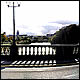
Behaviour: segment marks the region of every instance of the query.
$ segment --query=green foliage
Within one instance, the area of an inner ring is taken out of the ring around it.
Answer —
[[[4,35],[4,33],[2,33],[1,36],[1,43],[5,42],[6,38]]]
[[[19,36],[17,36],[17,41],[20,41],[21,39],[21,37]]]
[[[64,27],[59,30],[60,31],[54,34],[56,35],[52,36],[51,41],[52,44],[75,44],[79,43],[80,45],[80,26],[75,24],[71,24],[71,25]],[[63,47],[56,47],[56,57],[59,59],[65,59],[63,60],[68,59],[69,60],[74,58],[74,56],[73,52],[74,48],[72,47],[68,47],[70,46],[66,47],[62,46]],[[79,53],[75,54],[78,55],[79,55]],[[78,57],[79,59],[79,56]]]
[[[62,28],[60,30],[55,33],[55,35],[50,38],[51,42],[50,40],[51,43],[64,44],[73,43],[71,44],[78,43],[80,41],[80,37],[78,36],[80,33],[80,29],[79,25],[73,24],[70,25]]]

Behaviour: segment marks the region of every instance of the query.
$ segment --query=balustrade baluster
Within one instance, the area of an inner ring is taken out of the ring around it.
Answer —
[[[76,46],[74,49],[74,54],[77,54],[77,50],[78,51]]]
[[[37,47],[37,55],[39,55],[39,47]]]
[[[56,53],[56,49],[53,49],[53,55],[57,54]]]
[[[42,46],[41,48],[41,56],[42,54]]]
[[[46,47],[44,47],[44,55],[46,55]]]
[[[35,52],[35,47],[33,45],[33,56]]]
[[[21,47],[21,55],[23,55],[23,47]]]
[[[38,47],[38,53],[36,54],[40,55],[40,47]]]
[[[29,47],[27,47],[27,55],[29,55]]]
[[[10,47],[9,49],[9,55],[10,53]]]
[[[78,53],[79,49],[77,46],[77,50],[76,55]]]
[[[47,55],[49,55],[49,47],[47,47],[47,53],[48,51]]]
[[[44,55],[42,54],[43,50],[42,52],[42,46],[41,49],[41,55]]]
[[[2,56],[4,54],[4,50],[2,46]]]
[[[18,48],[19,55],[21,55],[21,47]]]
[[[35,55],[35,47],[33,47],[33,55]]]
[[[31,47],[31,55],[33,55],[33,47]]]
[[[53,56],[53,47],[50,47],[52,48],[51,52]]]
[[[43,47],[42,49],[43,53],[41,54],[45,55],[45,48]]]
[[[46,54],[46,46],[45,48],[45,56]]]
[[[46,47],[46,55],[48,55],[48,47]]]
[[[46,55],[46,47],[44,47],[44,55]]]
[[[50,47],[50,55],[52,55],[52,47]]]
[[[30,47],[30,55],[32,55],[32,47]]]
[[[76,52],[76,47],[74,47],[73,52],[74,55]]]
[[[38,47],[35,47],[35,55],[38,55]]]
[[[48,55],[50,55],[49,52],[49,47],[47,47],[48,51]]]
[[[38,50],[39,53],[37,54],[40,55],[41,53],[41,49],[40,48],[42,47],[39,47]]]
[[[23,55],[25,55],[25,47],[23,47]]]
[[[5,55],[8,55],[8,52],[6,47],[5,50]]]

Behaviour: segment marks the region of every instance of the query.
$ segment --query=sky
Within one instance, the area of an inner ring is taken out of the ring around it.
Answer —
[[[58,30],[63,27],[71,24],[79,24],[79,1],[14,1],[15,2],[15,6],[19,6],[17,5],[20,4],[20,7],[15,7],[15,31],[19,30],[19,34],[35,35],[40,35],[53,34]],[[1,1],[1,33],[6,32],[7,35],[13,34],[13,11],[12,7],[8,7],[6,6],[9,4],[11,6],[13,1],[10,2],[11,1]]]

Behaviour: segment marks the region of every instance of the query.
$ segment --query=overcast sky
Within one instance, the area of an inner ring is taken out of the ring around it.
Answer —
[[[18,29],[20,34],[36,35],[44,35],[48,33],[54,34],[52,33],[54,33],[62,27],[70,24],[79,24],[79,1],[18,1],[20,2],[16,1],[15,2],[15,6],[17,6],[17,3],[20,3],[20,7],[16,7],[15,10],[15,22],[16,32]],[[1,1],[1,33],[6,32],[7,35],[12,34],[13,34],[13,11],[12,7],[9,7],[8,9],[7,5],[9,2],[10,6],[12,6],[12,0],[10,4],[10,1],[6,3],[6,1]]]

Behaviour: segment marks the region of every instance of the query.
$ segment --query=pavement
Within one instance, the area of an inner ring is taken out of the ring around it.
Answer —
[[[44,67],[36,68],[38,67],[28,68],[6,68],[1,70],[1,79],[79,79],[79,65],[71,65],[69,66],[52,67]]]

